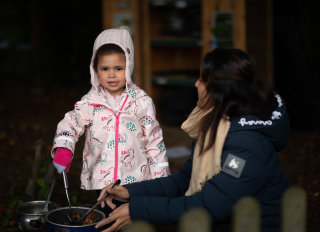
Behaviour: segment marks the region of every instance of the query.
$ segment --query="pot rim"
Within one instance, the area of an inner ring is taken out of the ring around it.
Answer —
[[[40,211],[37,213],[29,213],[22,210],[24,206],[28,206],[28,205],[32,206],[39,205],[43,205],[43,208],[46,202],[45,200],[37,200],[33,201],[30,201],[24,202],[20,204],[18,204],[16,212],[24,215],[31,216],[43,216],[48,212]],[[54,202],[50,201],[49,200],[49,204],[53,204],[53,205],[58,207],[58,204]]]
[[[86,225],[70,225],[60,224],[53,222],[52,221],[48,219],[49,215],[57,211],[66,210],[64,209],[68,210],[70,208],[68,207],[60,207],[49,211],[47,212],[49,213],[45,214],[45,218],[46,222],[52,224],[56,226],[72,228],[79,228],[79,227],[83,228],[88,227],[92,227],[92,226],[97,224],[100,221],[106,218],[106,217],[105,213],[100,210],[96,209],[93,210],[93,212],[95,212],[101,215],[102,217],[102,219],[92,224]],[[91,207],[79,206],[71,206],[71,209],[82,209],[89,210],[90,208]]]

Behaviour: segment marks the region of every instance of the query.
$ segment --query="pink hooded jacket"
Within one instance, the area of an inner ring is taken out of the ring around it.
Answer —
[[[154,105],[152,99],[142,90],[132,83],[131,76],[133,71],[134,61],[134,49],[132,40],[129,32],[125,29],[108,29],[99,34],[94,43],[93,53],[90,66],[91,82],[92,86],[91,90],[76,103],[74,110],[66,113],[64,119],[58,124],[51,155],[54,158],[57,148],[61,147],[69,149],[74,153],[76,143],[81,135],[85,132],[85,143],[83,153],[83,166],[81,176],[81,188],[87,190],[100,189],[120,178],[122,184],[124,184],[166,176],[170,174],[166,153],[166,149],[163,140],[162,131],[156,118]],[[108,43],[112,43],[120,46],[125,53],[126,59],[126,89],[118,99],[114,99],[100,84],[97,76],[93,68],[93,60],[96,52],[99,47]]]

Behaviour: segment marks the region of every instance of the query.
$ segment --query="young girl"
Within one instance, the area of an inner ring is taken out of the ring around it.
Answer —
[[[169,174],[168,160],[160,126],[157,120],[153,100],[133,83],[131,77],[134,66],[134,51],[133,42],[128,30],[124,28],[104,30],[95,40],[90,67],[92,89],[75,104],[74,110],[67,113],[62,121],[58,124],[52,152],[53,162],[59,173],[68,170],[74,153],[76,141],[85,132],[85,142],[83,154],[83,166],[81,176],[81,188],[87,190],[101,189],[120,178],[122,184],[163,177]]]

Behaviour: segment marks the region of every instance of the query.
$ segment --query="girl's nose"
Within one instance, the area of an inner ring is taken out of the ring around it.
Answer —
[[[113,69],[109,69],[108,76],[109,77],[115,77],[115,71]]]

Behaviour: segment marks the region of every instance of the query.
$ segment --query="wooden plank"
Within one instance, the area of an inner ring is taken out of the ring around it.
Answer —
[[[152,72],[165,71],[169,71],[190,70],[198,70],[200,66],[201,56],[201,52],[199,47],[152,47],[152,59],[151,68]],[[170,54],[170,57],[167,56]],[[192,59],[189,58],[192,57]]]
[[[237,48],[241,49],[245,51],[246,49],[246,15],[245,0],[235,0],[233,1],[234,19],[234,47]]]
[[[307,210],[307,196],[306,191],[302,188],[297,186],[293,186],[286,190],[286,191],[283,195],[281,210],[282,215],[281,216],[282,221],[281,230],[283,232],[306,232]]]
[[[143,83],[142,73],[141,68],[141,58],[142,60],[141,43],[140,38],[141,34],[140,17],[139,18],[140,12],[140,1],[128,0],[124,1],[116,0],[101,0],[102,16],[102,21],[103,29],[114,28],[116,25],[114,19],[115,14],[120,13],[131,13],[133,22],[132,23],[131,33],[134,44],[134,54],[135,52],[134,62],[133,81],[140,87],[142,87]]]
[[[217,10],[222,11],[229,11],[233,9],[233,2],[238,0],[218,0],[217,3]]]
[[[261,225],[260,212],[260,205],[257,199],[250,196],[249,196],[241,198],[237,201],[233,207],[232,224],[232,231],[235,232],[260,232]]]
[[[215,9],[214,5],[215,7],[216,0],[203,0],[202,3],[202,41],[203,45],[202,52],[202,56],[203,56],[212,49],[211,43],[213,38],[212,27],[212,15]]]
[[[191,210],[190,210],[183,214],[184,215],[180,218],[178,226],[179,226],[179,231],[182,232],[192,232],[196,231],[201,232],[207,232],[214,231],[211,227],[212,222],[211,215],[205,209],[201,208],[196,208]]]
[[[140,1],[131,0],[132,9],[133,17],[133,29],[134,27],[133,36],[135,55],[134,60],[135,64],[134,67],[133,80],[135,84],[142,88],[143,86],[142,67],[142,63],[141,61],[142,57],[141,44],[141,37],[140,39],[141,34],[140,29],[141,31],[140,20]]]
[[[141,30],[143,37],[141,40],[142,41],[143,57],[142,63],[144,67],[143,76],[143,88],[146,92],[152,98],[154,98],[152,91],[152,87],[151,66],[151,57],[150,48],[151,50],[150,43],[150,25],[149,4],[149,0],[141,0],[143,1],[142,12],[142,21],[141,26],[142,24],[142,30]]]
[[[116,11],[114,10],[115,2],[114,0],[101,0],[102,19],[102,25],[103,29],[111,28],[113,24],[113,16],[112,12]]]

